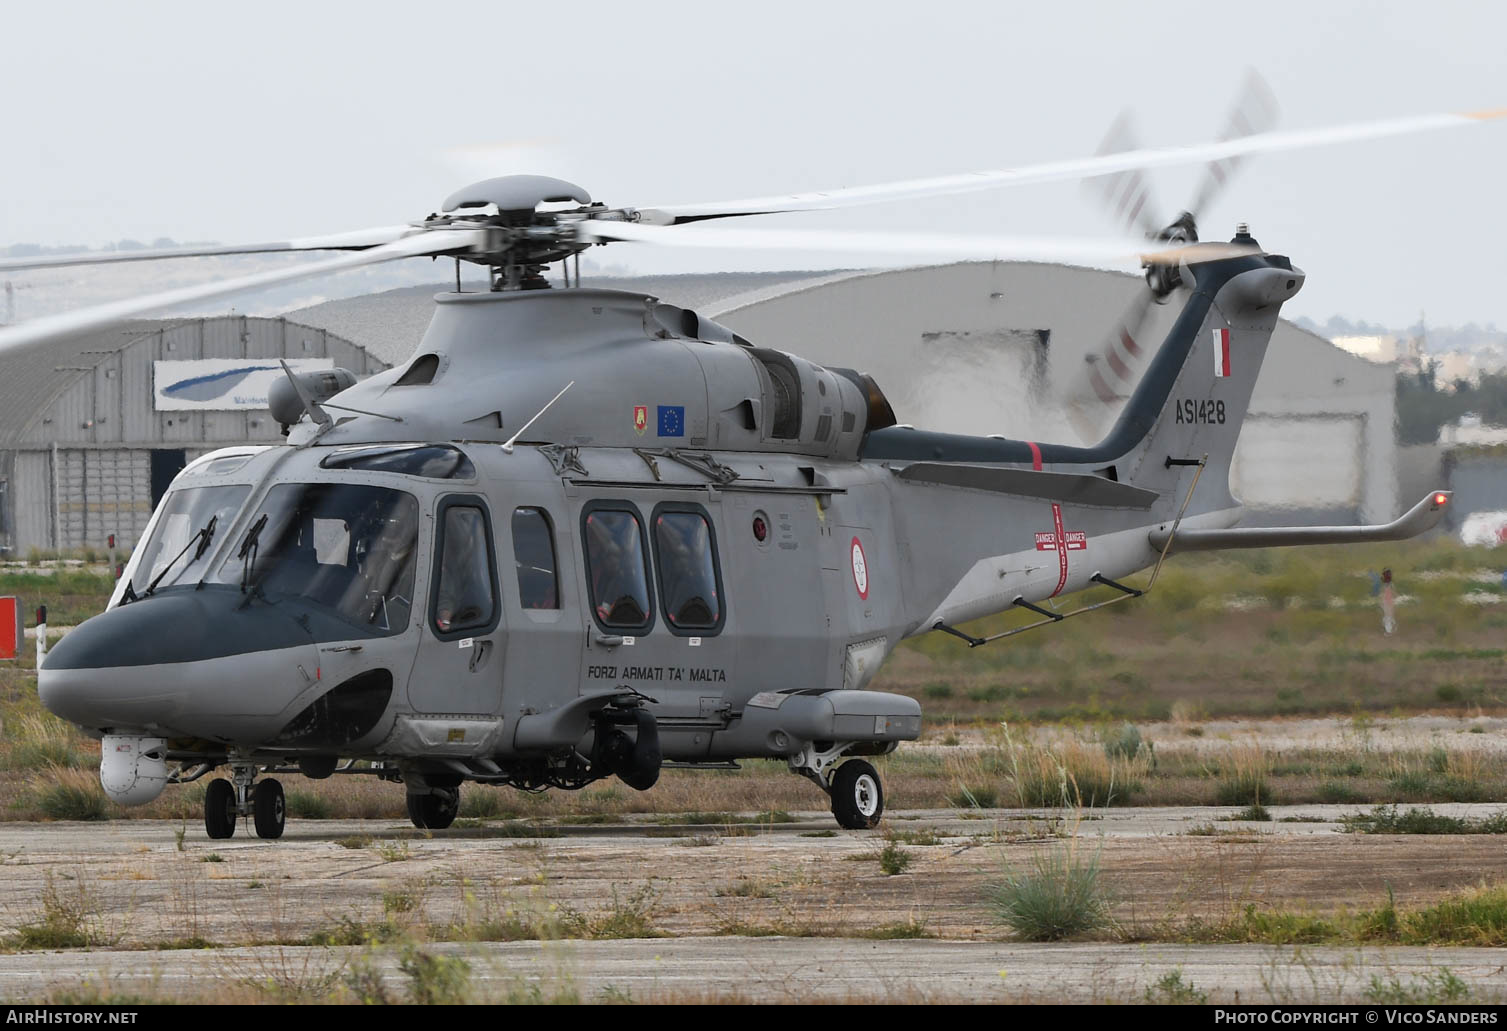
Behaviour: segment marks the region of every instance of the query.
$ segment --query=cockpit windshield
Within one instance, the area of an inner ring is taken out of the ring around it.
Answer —
[[[294,596],[321,606],[370,632],[395,635],[408,627],[412,604],[418,525],[418,506],[412,495],[388,488],[332,483],[279,485],[270,490],[250,527],[253,531],[228,556],[211,580],[221,583],[242,584],[272,600]]]
[[[224,535],[251,488],[245,485],[233,485],[173,490],[166,498],[151,535],[144,545],[130,583],[134,591],[141,592],[161,578],[159,589],[180,582],[196,582],[204,576],[215,540],[195,542],[196,536],[203,534],[213,521],[215,535]]]

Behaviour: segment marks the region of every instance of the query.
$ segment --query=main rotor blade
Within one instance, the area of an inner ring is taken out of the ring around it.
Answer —
[[[737,200],[641,208],[637,211],[641,224],[671,225],[708,219],[809,210],[821,210],[973,192],[1011,185],[1078,179],[1139,168],[1152,168],[1220,161],[1246,154],[1308,148],[1467,125],[1507,117],[1507,109],[1462,113],[1443,113],[1314,129],[1259,133],[1235,139],[1192,145],[1144,149],[1016,168],[992,170],[836,190]]]
[[[245,244],[196,246],[173,248],[146,248],[139,250],[98,253],[88,252],[74,254],[8,259],[0,259],[0,271],[158,260],[177,258],[321,250],[363,250],[389,243],[423,231],[412,225],[373,228],[331,235],[296,238],[285,241]]]
[[[272,285],[317,277],[352,268],[408,257],[454,253],[482,246],[487,235],[484,230],[443,229],[430,231],[338,258],[152,294],[34,320],[0,330],[0,353],[28,344],[91,331],[132,316]]]
[[[1148,238],[1154,238],[1163,225],[1162,215],[1153,201],[1148,177],[1142,168],[1134,168],[1106,175],[1087,178],[1082,184],[1084,190],[1098,199],[1110,213],[1118,229],[1138,232]],[[1112,123],[1097,153],[1103,155],[1130,152],[1140,149],[1134,126],[1134,114],[1127,107]]]
[[[1161,248],[1147,253],[1154,245],[1144,240],[1117,238],[1025,237],[805,230],[775,230],[710,227],[680,228],[602,220],[587,220],[576,226],[581,238],[599,242],[630,241],[677,247],[753,250],[789,250],[886,254],[955,259],[983,259],[1175,263],[1185,258],[1207,260],[1253,251],[1249,246],[1209,244]]]
[[[1275,126],[1280,110],[1274,94],[1262,76],[1253,68],[1248,70],[1220,136],[1221,140],[1236,139],[1267,132]],[[1242,162],[1242,158],[1237,156],[1209,162],[1200,185],[1188,209],[1196,218],[1202,217],[1214,199],[1229,181]]]

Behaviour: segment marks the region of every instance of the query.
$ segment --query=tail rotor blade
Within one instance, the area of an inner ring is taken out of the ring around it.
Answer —
[[[1111,420],[1123,406],[1139,377],[1140,367],[1146,356],[1143,332],[1155,299],[1150,290],[1143,289],[1096,352],[1086,355],[1084,365],[1070,378],[1062,399],[1068,419],[1083,441],[1092,443],[1101,439]]]

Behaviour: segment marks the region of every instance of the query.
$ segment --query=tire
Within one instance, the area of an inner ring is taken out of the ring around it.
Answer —
[[[854,830],[871,829],[879,825],[884,803],[882,787],[878,773],[870,763],[860,760],[851,760],[837,768],[831,779],[832,813],[841,827]]]
[[[238,819],[234,787],[229,781],[222,779],[215,779],[207,785],[204,803],[204,819],[207,836],[212,839],[227,839],[233,836]]]
[[[254,824],[258,837],[265,839],[276,839],[281,837],[285,828],[286,811],[285,794],[280,782],[274,779],[267,779],[257,783],[252,792]]]
[[[407,808],[409,817],[415,828],[437,830],[447,828],[452,824],[458,812],[460,791],[456,789],[443,789],[423,794],[411,793],[407,795]]]

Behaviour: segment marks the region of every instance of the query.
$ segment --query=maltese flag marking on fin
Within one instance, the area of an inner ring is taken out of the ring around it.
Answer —
[[[1230,331],[1227,327],[1213,330],[1214,369],[1216,378],[1230,377]]]

